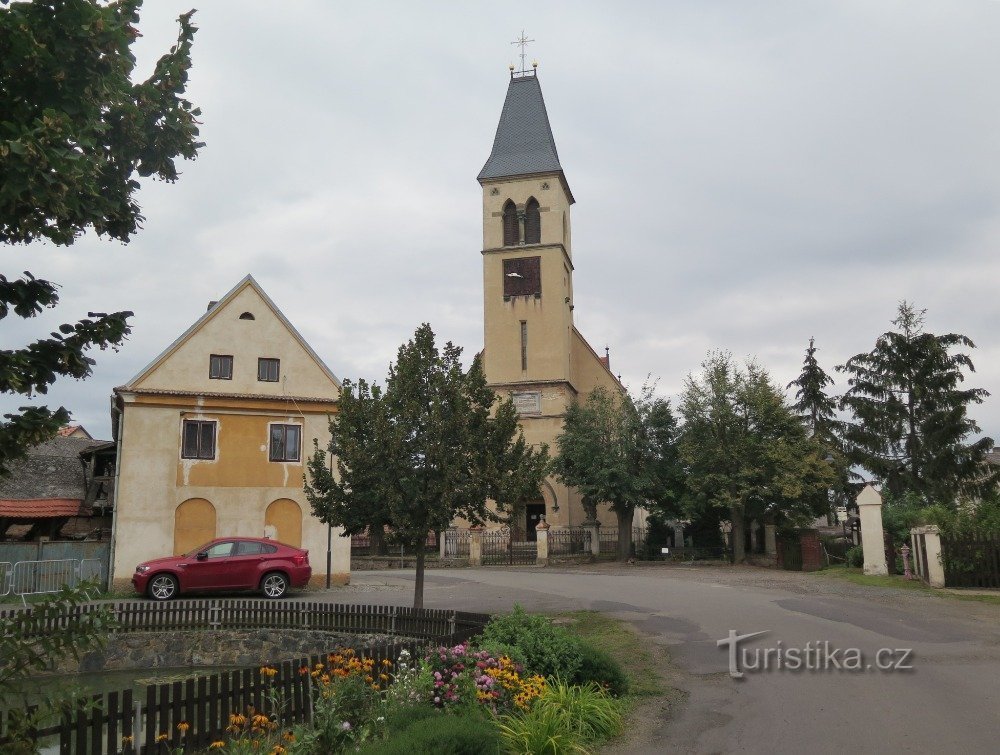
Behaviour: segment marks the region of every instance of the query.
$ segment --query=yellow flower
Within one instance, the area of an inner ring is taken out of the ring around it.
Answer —
[[[297,740],[293,731],[289,730],[283,736],[284,741],[293,742]]]
[[[225,747],[225,742],[220,740],[214,741],[210,744],[209,749],[220,749]]]
[[[190,728],[190,724],[185,721],[180,721],[182,722],[178,723],[176,728],[183,734],[187,732]]]
[[[267,677],[271,677],[275,676],[278,672],[277,668],[266,666],[260,667],[260,675]]]
[[[158,743],[163,742],[169,739],[169,735],[165,733],[161,733],[156,737],[155,741]]]
[[[121,743],[123,747],[127,745],[131,745],[133,742],[133,736],[129,735],[130,736],[123,736],[121,739]]]

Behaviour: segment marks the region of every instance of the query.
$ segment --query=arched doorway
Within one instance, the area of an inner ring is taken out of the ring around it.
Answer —
[[[214,506],[207,500],[200,498],[192,498],[183,502],[176,508],[175,513],[173,555],[179,555],[189,552],[213,539],[216,535],[216,511]]]
[[[268,507],[265,514],[265,526],[273,527],[276,534],[275,539],[282,543],[296,547],[301,547],[302,525],[302,518],[300,506],[293,500],[283,498],[273,501]]]

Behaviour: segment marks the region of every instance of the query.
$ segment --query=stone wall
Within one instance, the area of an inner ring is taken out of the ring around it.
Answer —
[[[79,662],[69,659],[54,670],[60,673],[91,672],[154,668],[209,667],[229,667],[252,666],[326,653],[339,647],[358,648],[369,645],[404,641],[408,639],[374,634],[341,634],[314,630],[272,629],[249,630],[194,630],[190,631],[121,633],[112,636],[104,649],[82,655]]]

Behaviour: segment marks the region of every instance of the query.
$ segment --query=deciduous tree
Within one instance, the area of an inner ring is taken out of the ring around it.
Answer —
[[[553,471],[562,482],[577,489],[585,501],[608,503],[615,514],[618,528],[618,559],[625,560],[631,556],[633,519],[636,506],[648,505],[668,508],[678,498],[677,489],[681,478],[676,451],[676,421],[668,401],[654,397],[649,386],[637,400],[624,391],[610,391],[599,387],[592,391],[584,402],[574,402],[567,411],[562,432],[557,439],[558,454],[552,465]]]
[[[94,0],[37,0],[0,7],[0,243],[26,243],[41,240],[67,246],[88,229],[126,244],[141,227],[137,176],[177,180],[176,158],[194,159],[199,147],[196,109],[184,98],[194,30],[190,12],[181,16],[178,40],[145,81],[131,82],[135,61],[132,51],[141,0],[119,0],[105,4]],[[119,346],[129,333],[128,312],[96,313],[74,324],[61,325],[51,336],[19,349],[0,350],[0,392],[25,396],[43,393],[60,377],[87,378],[94,363],[87,350]],[[0,427],[0,474],[30,446],[50,438],[70,418],[66,409],[33,406],[5,415]],[[0,321],[12,313],[23,318],[33,317],[58,303],[57,284],[25,274],[16,280],[0,275]]]
[[[409,342],[400,347],[395,364],[391,365],[384,391],[360,381],[355,385],[345,380],[338,413],[330,420],[332,441],[328,450],[336,455],[336,475],[330,471],[325,450],[317,448],[309,462],[305,490],[315,515],[325,522],[344,527],[347,534],[361,533],[366,527],[389,525],[392,539],[416,551],[415,609],[423,606],[424,545],[428,532],[446,529],[458,517],[477,525],[502,516],[486,505],[491,496],[501,508],[522,497],[536,497],[546,463],[546,450],[535,451],[524,443],[510,399],[501,402],[487,385],[478,356],[467,371],[460,364],[461,348],[448,343],[439,351],[431,327],[424,323]]]
[[[702,366],[702,373],[686,379],[680,410],[684,421],[680,444],[680,455],[687,471],[686,504],[693,515],[708,507],[720,509],[728,514],[731,522],[734,559],[738,562],[745,560],[745,534],[747,521],[772,513],[792,520],[812,513],[811,504],[833,479],[830,467],[823,459],[822,449],[807,433],[803,423],[786,403],[784,397],[761,366],[751,361],[741,370],[727,353],[711,353]]]

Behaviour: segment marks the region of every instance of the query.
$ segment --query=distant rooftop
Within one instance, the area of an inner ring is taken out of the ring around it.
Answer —
[[[489,158],[477,177],[479,181],[532,174],[562,172],[543,97],[537,75],[529,73],[516,76],[512,75],[496,133],[492,151]]]

